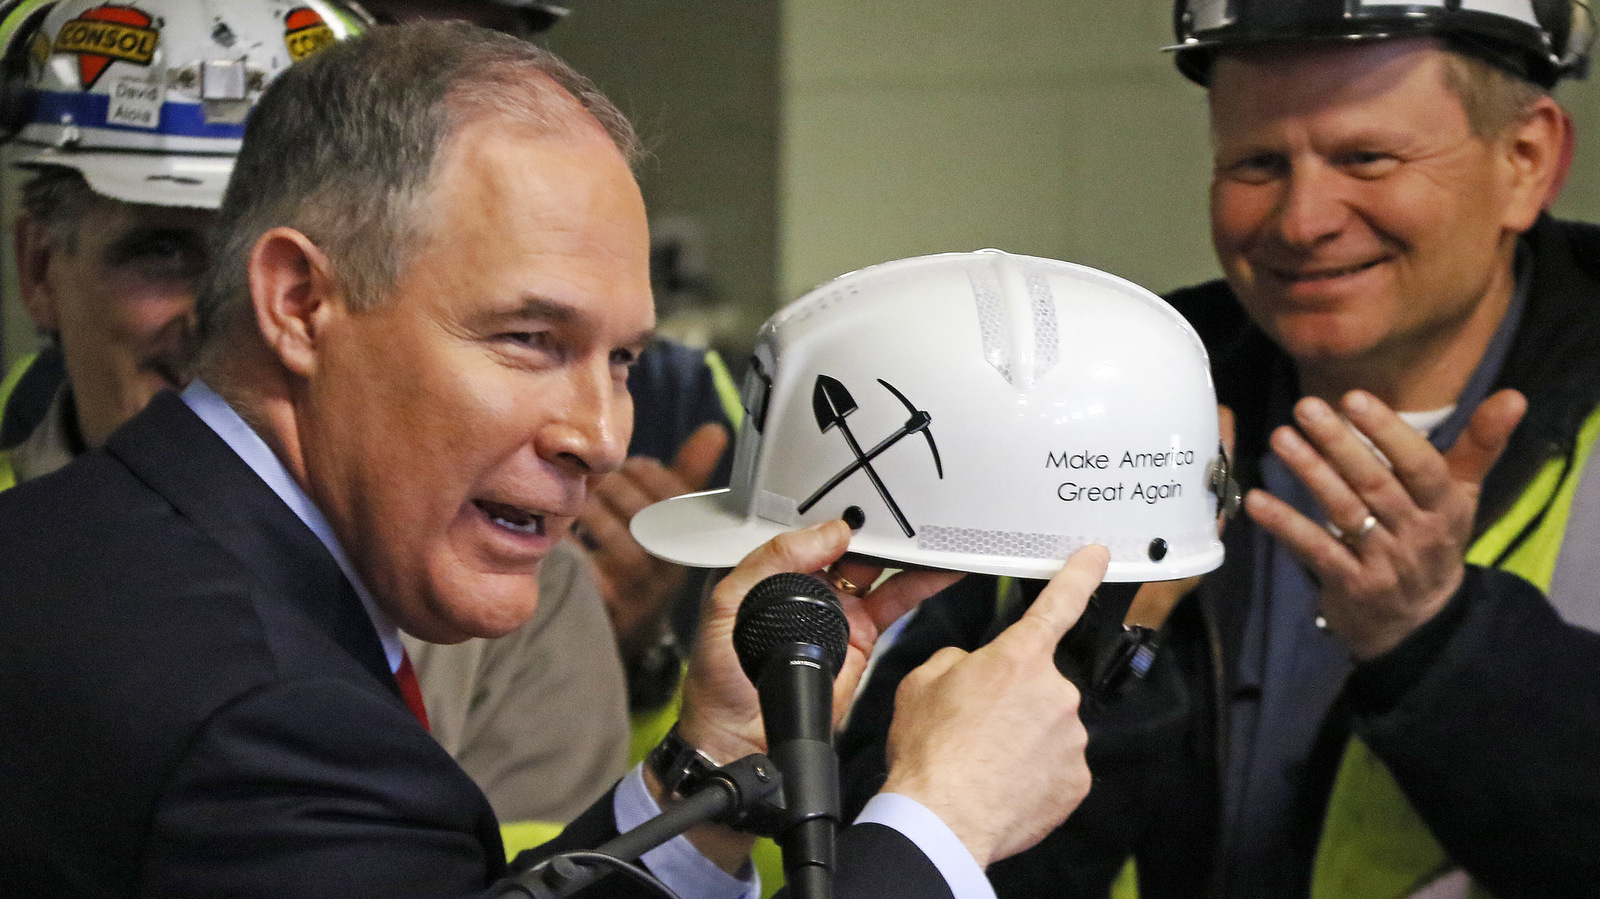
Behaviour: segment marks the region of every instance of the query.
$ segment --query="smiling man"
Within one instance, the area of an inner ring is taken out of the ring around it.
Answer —
[[[112,430],[144,407],[159,389],[179,389],[185,383],[188,363],[195,347],[194,286],[207,260],[207,230],[214,215],[210,209],[130,203],[95,193],[76,169],[58,166],[41,171],[24,189],[24,209],[16,225],[20,297],[34,322],[55,340],[34,378],[45,378],[45,370],[59,364],[66,373],[43,416],[7,416],[8,448],[14,478],[25,480],[50,472],[89,447],[101,445]]]
[[[427,731],[399,632],[439,643],[506,634],[536,612],[530,583],[600,478],[623,462],[631,424],[626,372],[654,330],[644,206],[629,166],[638,146],[630,125],[586,80],[539,47],[466,24],[378,27],[294,67],[269,89],[254,113],[220,213],[218,255],[201,289],[199,377],[180,396],[164,392],[96,450],[53,475],[0,494],[0,721],[0,884],[10,896],[459,896],[484,894],[508,868],[489,801]],[[1030,845],[1078,805],[1090,785],[1075,689],[1053,668],[1052,652],[1103,574],[1108,554],[1092,546],[1072,558],[1026,616],[981,653],[943,655],[907,683],[888,789],[838,841],[838,896],[990,897],[982,866]],[[729,639],[741,598],[769,574],[828,570],[874,589],[839,596],[852,633],[835,687],[835,720],[844,713],[879,629],[956,576],[919,570],[879,581],[880,567],[842,559],[851,531],[836,520],[779,537],[753,552],[715,586],[688,670],[682,716],[649,770],[636,769],[549,845],[512,863],[517,870],[556,850],[594,847],[674,801],[686,760],[729,762],[765,748],[759,700]],[[684,896],[753,897],[760,886],[748,872],[752,837],[706,824],[645,856],[644,865]],[[598,895],[644,895],[631,880],[612,877]]]
[[[1594,527],[1573,497],[1600,496],[1600,474],[1590,462],[1600,397],[1600,231],[1543,214],[1563,179],[1571,141],[1570,120],[1548,92],[1561,77],[1582,72],[1590,38],[1586,8],[1564,2],[1412,10],[1374,3],[1247,3],[1228,11],[1180,1],[1178,68],[1209,88],[1213,146],[1212,238],[1226,278],[1171,297],[1210,338],[1220,400],[1234,408],[1251,524],[1228,534],[1228,562],[1179,612],[1170,639],[1222,674],[1203,690],[1222,699],[1213,715],[1217,821],[1203,882],[1218,896],[1578,895],[1600,878],[1592,848],[1575,835],[1600,825],[1600,778],[1575,773],[1594,742],[1600,665],[1600,601],[1594,589]]]
[[[1517,238],[1532,226],[1544,201],[1563,130],[1563,115],[1551,98],[1527,96],[1513,83],[1499,83],[1491,103],[1526,103],[1522,108],[1481,112],[1477,122],[1450,85],[1489,81],[1483,63],[1441,52],[1436,40],[1387,40],[1342,53],[1339,47],[1267,45],[1227,55],[1216,64],[1210,83],[1215,163],[1211,235],[1230,287],[1249,316],[1294,362],[1303,393],[1333,398],[1358,385],[1373,385],[1391,405],[1404,410],[1439,409],[1454,402],[1512,303]]]
[[[1179,293],[1171,299],[1210,334],[1220,399],[1234,408],[1251,523],[1229,534],[1229,565],[1200,589],[1175,632],[1221,669],[1216,840],[1206,880],[1218,895],[1564,895],[1597,877],[1593,853],[1569,836],[1600,824],[1600,781],[1565,776],[1598,734],[1582,721],[1600,677],[1600,606],[1584,563],[1594,524],[1571,521],[1574,492],[1600,495],[1600,474],[1584,463],[1599,425],[1600,367],[1591,348],[1600,331],[1600,231],[1543,215],[1563,176],[1571,125],[1547,90],[1587,53],[1584,12],[1564,2],[1402,15],[1373,3],[1342,20],[1318,14],[1327,4],[1304,2],[1269,10],[1256,3],[1225,27],[1195,11],[1178,66],[1209,88],[1214,156],[1212,237],[1226,280]],[[1503,568],[1535,583],[1549,598],[1498,572],[1464,568],[1463,561]],[[1221,642],[1180,630],[1206,620]]]
[[[8,6],[0,30],[7,51],[17,58],[44,51],[54,65],[31,64],[16,89],[29,99],[5,112],[10,176],[24,179],[13,238],[20,302],[48,342],[42,354],[19,363],[0,396],[0,488],[47,474],[104,440],[162,389],[182,389],[196,344],[195,287],[209,257],[208,236],[243,129],[242,118],[265,85],[293,61],[288,3],[244,4],[202,14],[180,0],[159,0],[99,28],[144,42],[115,60],[78,44],[84,23],[105,15],[104,4],[70,2]],[[331,41],[348,36],[355,27],[353,14],[337,4],[322,4],[299,15]],[[196,88],[198,70],[210,66],[239,73],[238,89],[217,89],[204,100]],[[157,81],[163,85],[138,103],[112,104],[112,94],[127,95]],[[149,101],[166,113],[134,121]],[[247,38],[251,49],[242,53],[233,45]]]
[[[1226,528],[1227,560],[1174,609],[1162,633],[1162,652],[1142,688],[1088,718],[1095,789],[1081,809],[1038,847],[990,869],[1000,895],[1104,895],[1131,853],[1137,861],[1137,895],[1151,897],[1588,896],[1600,880],[1600,857],[1587,835],[1600,826],[1600,782],[1591,759],[1600,735],[1600,568],[1596,563],[1600,470],[1592,451],[1600,422],[1600,229],[1546,216],[1569,159],[1571,126],[1549,89],[1583,69],[1589,49],[1588,9],[1565,1],[1403,4],[1362,0],[1177,0],[1178,69],[1209,90],[1212,153],[1211,232],[1224,277],[1169,296],[1207,341],[1219,399],[1235,412],[1237,469],[1249,517]],[[940,621],[974,617],[941,604],[916,617],[902,639],[922,648],[971,636],[935,633]],[[877,671],[912,663],[889,652]]]

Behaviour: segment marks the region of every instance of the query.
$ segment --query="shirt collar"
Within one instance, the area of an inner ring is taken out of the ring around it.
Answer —
[[[28,437],[10,450],[10,458],[16,482],[21,483],[38,478],[62,468],[87,450],[78,434],[75,405],[69,382],[63,381],[57,389],[46,413]]]
[[[182,393],[183,402],[206,424],[282,499],[328,550],[360,599],[381,641],[391,672],[398,670],[403,652],[398,629],[376,603],[349,561],[328,521],[267,444],[223,398],[201,381],[195,380]]]
[[[1455,443],[1479,405],[1487,398],[1500,376],[1515,336],[1520,327],[1530,290],[1533,272],[1532,253],[1525,238],[1518,242],[1513,264],[1514,288],[1508,307],[1478,364],[1457,399],[1454,411],[1428,433],[1429,440],[1442,451]]]

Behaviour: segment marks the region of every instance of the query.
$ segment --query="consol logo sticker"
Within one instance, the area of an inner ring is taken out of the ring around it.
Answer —
[[[153,21],[150,15],[132,6],[106,4],[87,10],[61,27],[55,42],[54,52],[78,54],[80,79],[83,91],[91,89],[114,59],[144,66],[151,64],[161,33],[151,26]]]
[[[300,7],[290,11],[285,18],[285,40],[288,51],[292,60],[298,62],[336,41],[336,36],[332,30],[315,10],[307,7]]]

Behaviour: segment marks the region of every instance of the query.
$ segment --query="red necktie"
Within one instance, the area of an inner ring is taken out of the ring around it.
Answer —
[[[403,648],[401,662],[394,675],[398,684],[401,695],[406,704],[425,729],[429,729],[429,722],[418,679],[409,655]]]

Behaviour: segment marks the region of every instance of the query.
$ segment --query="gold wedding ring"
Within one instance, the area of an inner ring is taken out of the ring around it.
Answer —
[[[837,592],[859,596],[857,591],[860,589],[858,585],[836,572],[830,571],[829,574],[831,578],[833,587]]]

